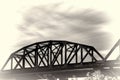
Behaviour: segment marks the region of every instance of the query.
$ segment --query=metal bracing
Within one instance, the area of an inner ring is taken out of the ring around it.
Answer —
[[[120,76],[120,53],[116,60],[108,60],[109,56],[112,54],[115,49],[120,47],[120,39],[114,46],[107,55],[106,57],[103,57],[94,47],[77,43],[65,41],[49,40],[51,41],[48,41],[38,42],[24,47],[16,51],[12,54],[10,56],[6,62],[2,69],[3,71],[0,72],[0,76],[1,76],[8,79],[12,77],[13,77],[19,80],[20,79],[30,80],[47,79],[54,80],[58,78],[61,80],[65,80],[71,77],[73,77],[73,75],[77,77],[85,77],[88,72],[92,72],[95,70],[101,70],[104,74],[113,76],[111,75],[114,75],[110,73],[114,73],[115,76]],[[10,66],[8,67],[11,67],[7,70],[6,71],[6,67]],[[6,76],[7,74],[7,78]]]
[[[119,54],[120,52],[120,38],[117,42],[109,52],[106,56],[105,58],[106,62],[107,60],[112,53],[116,48],[117,47],[119,47]],[[120,57],[120,54],[117,58],[117,61]]]
[[[24,47],[17,51],[16,51],[12,54],[11,54],[9,58],[3,67],[2,70],[7,66],[7,64],[11,62],[11,69],[23,69],[27,68],[44,67],[42,66],[46,67],[49,67],[57,65],[58,66],[64,65],[77,64],[82,64],[86,62],[96,62],[100,60],[101,61],[105,60],[104,59],[102,56],[94,47],[86,45],[76,43],[65,41],[49,40],[51,41],[38,42]],[[97,56],[95,55],[99,56],[99,59],[95,57]]]

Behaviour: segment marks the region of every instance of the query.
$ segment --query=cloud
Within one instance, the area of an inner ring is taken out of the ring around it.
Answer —
[[[72,41],[76,42],[83,43],[94,46],[95,47],[99,50],[104,50],[109,48],[109,44],[110,44],[109,40],[111,39],[109,33],[103,31],[101,30],[105,27],[102,27],[104,24],[108,22],[108,21],[105,14],[101,12],[91,9],[78,9],[75,11],[73,7],[72,9],[68,7],[68,10],[66,10],[60,11],[59,9],[62,5],[62,3],[58,3],[60,4],[56,4],[41,6],[37,6],[32,8],[26,12],[27,13],[23,15],[24,21],[25,22],[18,27],[18,28],[25,37],[24,38],[22,37],[20,44],[17,45],[21,46],[28,45],[28,44],[33,43],[37,41],[49,40],[51,39],[55,40],[56,39]]]

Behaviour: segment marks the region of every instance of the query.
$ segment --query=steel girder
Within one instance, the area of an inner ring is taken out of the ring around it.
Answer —
[[[87,62],[88,64],[88,62],[93,63],[98,61],[102,61],[106,60],[104,58],[94,47],[82,44],[66,41],[50,40],[48,41],[38,42],[24,47],[18,50],[11,54],[9,58],[6,62],[2,69],[3,71],[8,64],[11,66],[10,70],[15,69],[13,70],[20,69],[32,68],[39,67],[44,67],[59,66],[64,65],[77,64],[81,64],[81,65]]]
[[[120,39],[119,39],[109,52],[106,56],[105,58],[106,62],[107,60],[111,55],[116,48],[119,47],[119,54],[117,58],[117,60],[120,60]]]

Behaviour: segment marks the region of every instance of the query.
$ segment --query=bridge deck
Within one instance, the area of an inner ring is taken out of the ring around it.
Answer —
[[[64,77],[68,78],[66,77],[71,77],[75,75],[77,78],[77,76],[82,77],[86,76],[87,72],[93,72],[95,70],[101,70],[104,74],[109,75],[113,75],[114,72],[114,75],[119,75],[120,77],[120,67],[117,66],[120,66],[119,62],[114,60],[111,61],[101,62],[103,61],[101,61],[93,63],[89,63],[89,62],[82,64],[71,64],[67,65],[55,66],[44,67],[28,68],[24,69],[20,70],[22,69],[9,70],[3,71],[0,73],[3,77],[4,79],[5,77],[6,79],[6,75],[10,75],[7,78],[11,77],[15,77],[13,78],[18,77],[16,78],[26,77],[39,79],[40,78],[45,78],[42,76],[46,76],[44,75],[48,76],[50,75],[55,77],[57,78]]]

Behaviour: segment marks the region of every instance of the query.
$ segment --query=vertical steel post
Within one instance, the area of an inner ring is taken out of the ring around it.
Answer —
[[[83,63],[83,48],[81,48],[81,63]]]
[[[76,63],[78,63],[78,54],[77,45],[75,46],[76,48],[75,54],[76,56]]]
[[[50,40],[50,65],[52,65],[52,53],[53,55],[52,48],[52,42]]]
[[[11,71],[13,68],[13,58],[11,58]]]
[[[36,44],[35,54],[34,59],[35,57],[35,67],[38,67],[38,51],[39,47],[38,49],[38,44]]]
[[[26,49],[24,49],[22,57],[22,62],[23,60],[22,64],[22,67],[25,68],[25,57]]]
[[[67,64],[67,44],[65,42],[65,64]]]

